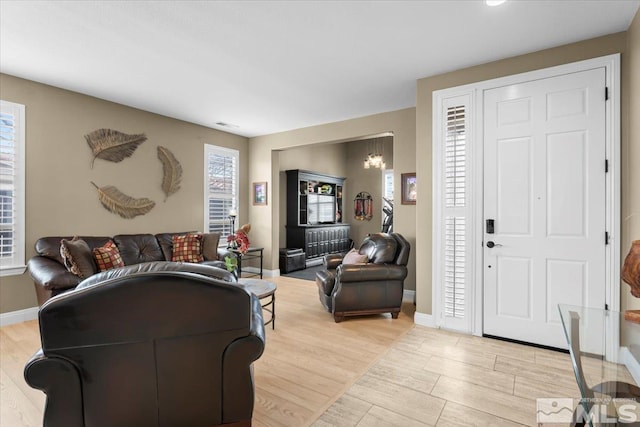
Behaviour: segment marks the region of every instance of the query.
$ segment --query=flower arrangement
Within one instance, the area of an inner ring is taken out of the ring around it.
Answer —
[[[251,228],[251,224],[245,224],[237,230],[234,234],[230,234],[227,238],[228,246],[236,250],[242,255],[243,255],[248,251],[250,243],[249,241],[248,234]]]

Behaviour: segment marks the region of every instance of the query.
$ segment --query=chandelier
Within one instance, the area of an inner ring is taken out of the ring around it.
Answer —
[[[383,143],[377,138],[374,140],[369,141],[369,152],[367,156],[364,161],[364,169],[376,168],[379,169],[385,169],[386,167],[382,153]]]

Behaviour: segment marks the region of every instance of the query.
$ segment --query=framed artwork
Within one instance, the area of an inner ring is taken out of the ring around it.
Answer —
[[[267,182],[253,182],[253,205],[267,205]]]
[[[416,173],[402,173],[401,176],[401,191],[402,195],[401,202],[403,205],[410,204],[416,204],[417,194],[417,186]]]

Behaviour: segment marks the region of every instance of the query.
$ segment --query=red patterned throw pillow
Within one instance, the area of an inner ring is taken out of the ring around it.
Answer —
[[[93,255],[97,265],[100,271],[106,271],[115,268],[124,266],[124,263],[121,257],[119,250],[113,241],[109,240],[104,246],[95,248],[93,250]]]
[[[198,263],[204,261],[204,258],[202,252],[202,241],[203,237],[202,234],[187,234],[185,235],[175,235],[172,237],[173,245],[173,252],[172,261],[177,262],[181,262]]]

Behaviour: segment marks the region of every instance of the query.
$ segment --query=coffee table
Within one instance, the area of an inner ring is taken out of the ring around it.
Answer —
[[[273,331],[275,328],[275,292],[278,286],[274,283],[263,279],[243,278],[238,279],[238,283],[244,286],[261,300],[269,298],[263,305],[261,301],[262,309],[270,313],[270,319],[263,323],[266,325],[271,323]]]

